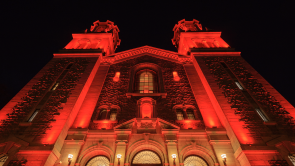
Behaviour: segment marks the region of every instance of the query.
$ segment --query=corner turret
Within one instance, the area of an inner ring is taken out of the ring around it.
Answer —
[[[108,20],[105,22],[101,22],[98,20],[94,22],[89,31],[86,29],[84,33],[78,33],[72,34],[73,38],[71,42],[69,42],[66,46],[61,52],[68,53],[89,53],[100,52],[104,55],[106,56],[114,53],[118,45],[120,45],[121,40],[119,38],[118,31],[119,33],[119,28],[112,22]]]

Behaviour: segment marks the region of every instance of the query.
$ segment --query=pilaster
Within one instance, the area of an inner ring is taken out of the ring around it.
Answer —
[[[177,142],[175,141],[170,141],[166,143],[168,155],[169,166],[177,166],[181,165],[179,163],[179,155],[177,147]],[[176,159],[174,160],[173,161],[172,154],[176,154]]]
[[[127,143],[122,141],[118,142],[117,141],[116,148],[114,163],[114,166],[124,166],[125,162],[126,162],[125,159],[126,154],[124,153],[126,153],[126,149]],[[117,155],[119,154],[122,155],[120,160],[117,159]],[[129,165],[129,163],[126,163],[126,165]]]

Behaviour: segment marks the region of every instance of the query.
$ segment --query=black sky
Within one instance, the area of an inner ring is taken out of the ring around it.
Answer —
[[[153,3],[149,1],[114,1],[110,2],[98,1],[80,1],[65,2],[39,1],[34,2],[22,1],[13,1],[0,4],[1,8],[1,31],[0,88],[0,109],[52,58],[54,53],[61,49],[72,39],[71,34],[81,32],[90,27],[94,21],[98,20],[102,21],[111,20],[120,28],[119,34],[122,41],[116,52],[122,51],[146,45],[173,51],[177,51],[171,41],[173,34],[172,29],[177,22],[182,19],[190,20],[195,19],[199,20],[202,25],[211,29],[222,32],[222,38],[232,47],[241,52],[242,57],[247,61],[272,85],[295,107],[294,65],[295,59],[293,49],[295,43],[294,16],[294,6],[291,1],[276,1],[265,3],[259,1],[254,3],[244,2],[226,3],[222,1],[207,1],[201,3],[197,1],[172,1]]]

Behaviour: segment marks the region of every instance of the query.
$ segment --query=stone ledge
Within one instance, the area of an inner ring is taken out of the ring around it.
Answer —
[[[161,96],[162,98],[166,98],[167,94],[168,93],[126,93],[127,98],[136,97],[146,97]]]

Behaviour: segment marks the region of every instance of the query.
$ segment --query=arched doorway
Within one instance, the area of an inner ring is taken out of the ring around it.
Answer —
[[[132,161],[132,166],[162,166],[162,162],[160,158],[155,152],[147,150],[143,151],[141,151],[135,155],[135,156]]]
[[[87,162],[86,166],[109,166],[110,164],[109,159],[107,157],[103,156],[97,156],[95,157],[94,157]]]
[[[201,158],[197,156],[191,156],[187,157],[184,161],[184,166],[208,166],[208,164]]]

